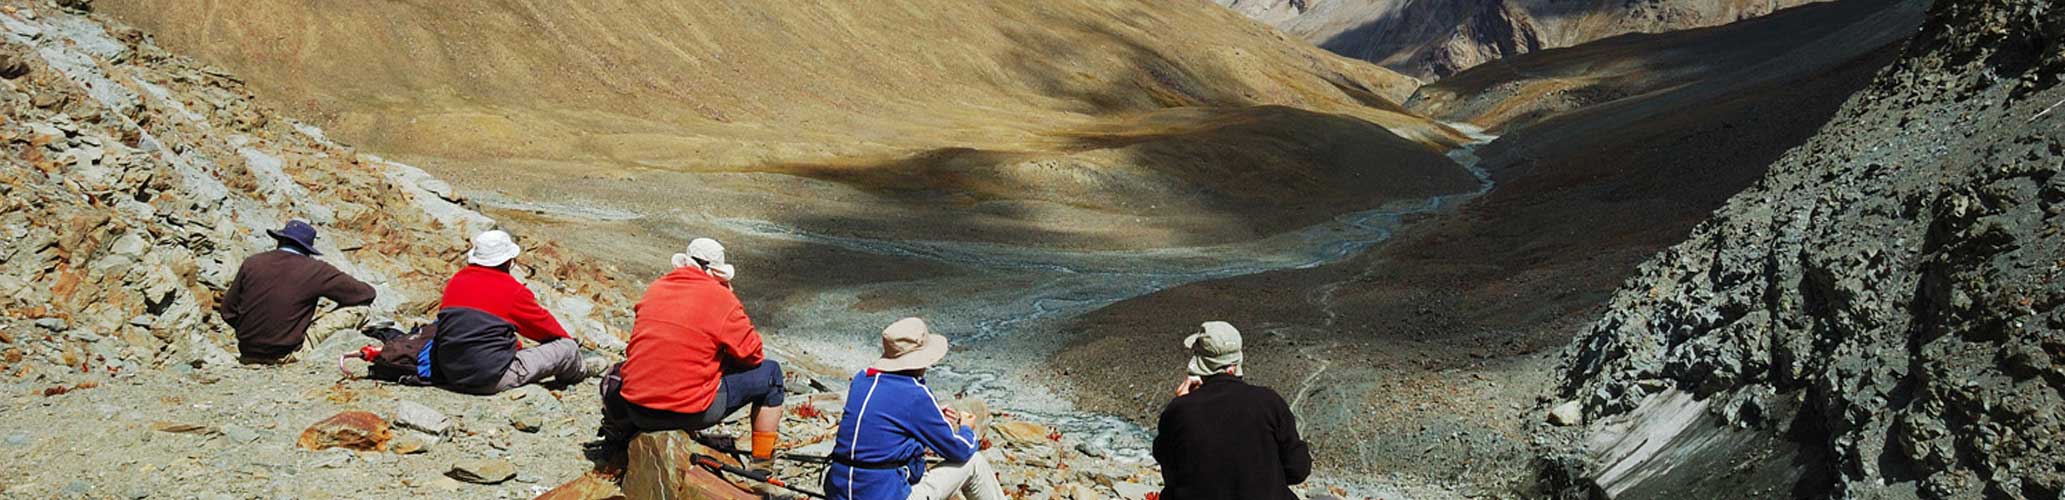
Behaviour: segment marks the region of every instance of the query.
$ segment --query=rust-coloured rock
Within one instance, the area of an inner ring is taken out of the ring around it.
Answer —
[[[725,455],[698,444],[686,433],[674,431],[640,435],[630,445],[626,469],[622,484],[623,493],[629,498],[698,500],[757,499],[758,495],[751,493],[700,467],[693,465],[693,457],[698,454],[708,455],[730,462]]]
[[[361,411],[346,411],[320,421],[306,429],[297,440],[297,445],[304,449],[317,450],[332,448],[344,448],[363,451],[385,451],[392,436],[388,423],[373,413]]]
[[[1007,442],[1026,445],[1030,445],[1047,443],[1052,432],[1051,428],[1035,423],[1019,421],[1010,421],[991,425],[991,430]]]
[[[551,490],[536,498],[536,500],[615,500],[627,498],[619,487],[610,480],[594,472],[590,472]]]

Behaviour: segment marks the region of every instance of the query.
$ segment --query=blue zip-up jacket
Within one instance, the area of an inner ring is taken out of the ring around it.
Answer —
[[[868,464],[905,463],[899,468],[873,468],[853,467],[836,462],[829,467],[824,483],[825,492],[829,498],[837,500],[905,500],[910,493],[911,487],[923,474],[925,450],[929,450],[954,463],[967,462],[980,450],[973,428],[965,426],[957,428],[947,422],[934,398],[922,379],[896,373],[883,373],[871,369],[856,374],[850,386],[832,457],[851,462]]]

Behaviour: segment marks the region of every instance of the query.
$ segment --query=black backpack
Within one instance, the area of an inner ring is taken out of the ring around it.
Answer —
[[[430,382],[440,386],[470,388],[492,387],[499,381],[515,357],[518,339],[516,326],[492,314],[472,308],[455,307],[443,309],[438,313],[436,323],[438,327],[429,356],[432,366]]]
[[[407,333],[391,330],[375,337],[382,340],[380,353],[370,360],[368,378],[393,382],[409,385],[431,385],[419,376],[419,355],[436,336],[436,322],[416,327]]]

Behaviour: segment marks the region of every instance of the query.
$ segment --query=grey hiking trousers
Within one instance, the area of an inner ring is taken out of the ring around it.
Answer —
[[[561,382],[578,382],[583,376],[578,342],[567,337],[516,351],[514,358],[497,383],[491,387],[467,388],[452,388],[459,392],[487,395],[497,393],[525,385],[555,379]]]

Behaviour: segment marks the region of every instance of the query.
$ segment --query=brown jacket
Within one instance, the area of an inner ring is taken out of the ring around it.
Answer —
[[[370,285],[353,278],[317,259],[283,250],[274,250],[251,256],[243,262],[235,279],[221,300],[217,309],[224,321],[236,331],[241,355],[252,358],[271,359],[284,357],[298,350],[305,341],[306,330],[310,326],[319,298],[327,298],[345,307],[370,304],[377,294]]]

